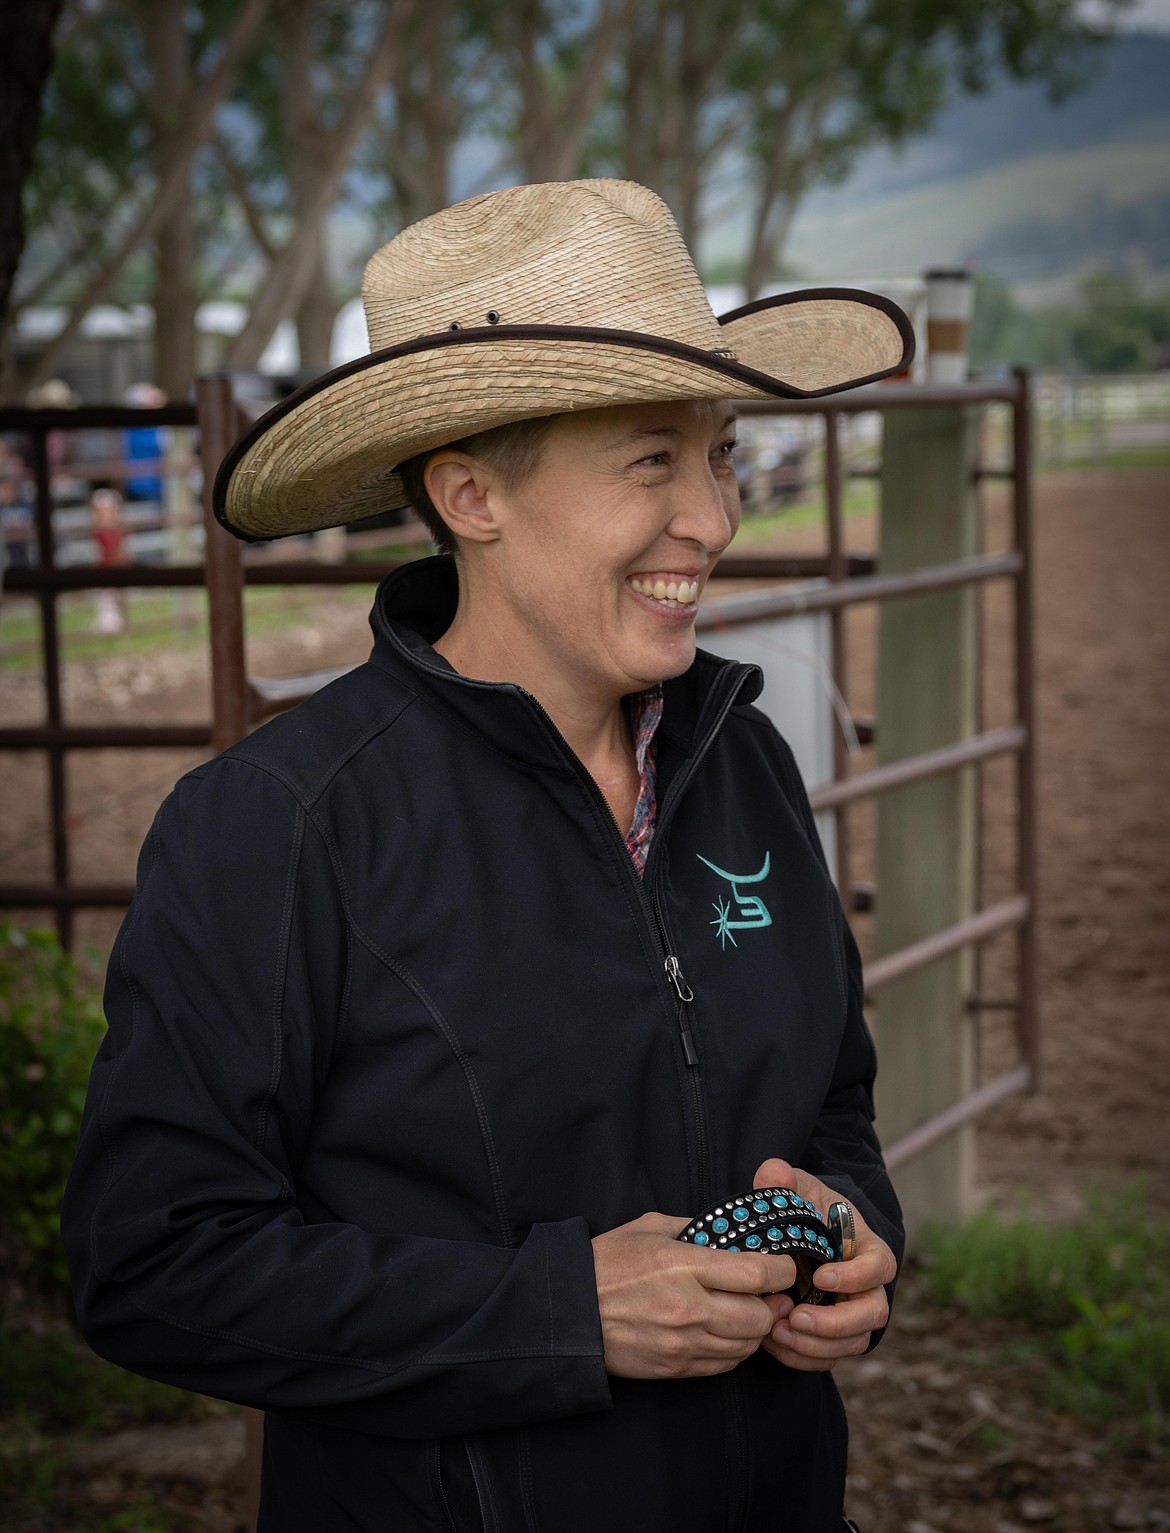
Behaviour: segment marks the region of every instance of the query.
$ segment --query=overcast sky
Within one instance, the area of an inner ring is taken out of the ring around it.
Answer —
[[[1136,0],[1135,4],[1124,12],[1120,24],[1124,30],[1150,29],[1170,31],[1170,0]],[[1101,8],[1094,4],[1092,0],[1086,0],[1084,10],[1087,15],[1099,13]]]

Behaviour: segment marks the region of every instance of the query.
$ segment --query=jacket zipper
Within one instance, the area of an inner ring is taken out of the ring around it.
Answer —
[[[694,994],[682,973],[677,957],[667,955],[664,966],[670,983],[675,993],[677,1019],[690,1086],[696,1133],[696,1172],[698,1204],[701,1210],[712,1201],[709,1138],[700,1062],[686,1008],[694,999]],[[655,893],[652,909],[662,938],[664,948],[669,946],[665,924],[658,898]]]
[[[664,917],[656,888],[651,899],[647,894],[643,877],[639,877],[631,864],[630,871],[674,999],[679,1038],[687,1070],[696,1134],[696,1171],[698,1203],[702,1209],[712,1201],[709,1137],[700,1060],[686,1007],[694,1001],[694,993],[684,977]],[[746,673],[741,673],[729,688],[698,749],[672,785],[655,830],[655,842],[664,830],[671,811],[700,765],[735,702]],[[579,775],[604,810],[626,861],[630,861],[623,833],[605,797],[568,746],[565,746]],[[562,744],[564,740],[551,716],[535,696],[518,687]],[[649,872],[654,850],[653,842],[645,871]]]

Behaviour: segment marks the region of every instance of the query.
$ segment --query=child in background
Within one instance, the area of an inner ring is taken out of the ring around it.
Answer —
[[[92,535],[97,546],[99,567],[123,566],[129,562],[125,549],[125,529],[123,521],[123,500],[119,492],[108,487],[93,490],[90,500]],[[125,602],[123,593],[116,589],[104,589],[97,593],[94,632],[98,634],[119,634],[126,628]]]

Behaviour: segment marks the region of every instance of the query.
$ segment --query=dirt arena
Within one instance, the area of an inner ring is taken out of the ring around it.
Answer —
[[[1144,1177],[1152,1204],[1170,1211],[1170,940],[1170,818],[1166,806],[1170,716],[1164,698],[1170,658],[1170,468],[1042,474],[1036,488],[1042,972],[1044,1072],[1040,1094],[1007,1102],[982,1121],[977,1132],[980,1194],[1021,1196],[1029,1207],[1059,1215],[1077,1209],[1087,1187],[1116,1187]],[[902,1297],[898,1325],[877,1354],[840,1370],[854,1428],[852,1511],[865,1533],[930,1533],[950,1528],[1002,1533],[1033,1527],[1087,1533],[1113,1528],[1170,1528],[1170,1471],[1163,1455],[1025,1405],[1025,1379],[979,1360],[996,1340],[989,1329],[925,1311],[911,1275]],[[78,881],[126,879],[157,802],[198,753],[108,752],[75,757],[69,771]],[[75,721],[179,722],[207,717],[206,675],[200,654],[154,651],[69,665],[66,712]],[[300,599],[303,619],[296,630],[252,641],[251,665],[260,674],[356,661],[368,648],[364,613],[354,598]],[[168,1452],[162,1435],[153,1439],[169,1468],[149,1481],[191,1529],[235,1527],[239,1477],[231,1453]],[[0,816],[0,857],[6,882],[48,873],[43,767],[31,756],[9,759]],[[1000,898],[1011,882],[1010,774],[1003,763],[985,771],[985,898]],[[988,726],[1010,717],[1010,611],[1005,588],[985,595],[985,629],[991,662],[984,710]],[[852,704],[869,712],[871,620],[860,612],[849,619]],[[10,670],[4,673],[2,715],[12,723],[37,719],[36,678]],[[989,994],[1012,981],[1012,940],[1001,937],[987,949],[984,982]],[[1002,546],[1007,497],[991,488],[986,499],[987,545]],[[102,913],[81,918],[81,939],[108,947],[116,918]],[[91,1443],[83,1449],[108,1485],[112,1473],[133,1483],[129,1449],[116,1467]],[[1008,1063],[1011,1036],[1003,1022],[988,1027],[987,1063]],[[978,1425],[993,1419],[1013,1423],[1011,1448],[987,1446]],[[872,547],[873,527],[856,517],[848,530],[852,548]],[[862,865],[871,831],[861,811],[855,833]],[[784,548],[816,546],[813,532],[784,537]],[[231,1425],[218,1420],[207,1428],[222,1435]]]

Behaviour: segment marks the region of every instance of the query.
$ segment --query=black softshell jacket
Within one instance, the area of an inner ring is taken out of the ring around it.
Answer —
[[[95,1350],[133,1371],[267,1410],[261,1525],[265,1533],[597,1533],[839,1533],[846,1447],[843,1409],[830,1374],[789,1371],[762,1352],[720,1378],[655,1383],[606,1376],[589,1238],[651,1210],[687,1216],[748,1185],[759,1162],[778,1154],[824,1178],[899,1252],[899,1214],[871,1125],[874,1051],[863,1018],[859,960],[827,872],[791,752],[751,702],[760,672],[704,655],[668,685],[658,740],[658,829],[640,881],[604,799],[538,704],[520,688],[460,678],[429,648],[455,612],[455,566],[441,557],[396,571],[377,593],[371,661],[182,780],[161,809],[141,856],[136,897],[111,957],[106,1002],[110,1030],[97,1059],[62,1223],[82,1328]],[[694,999],[681,1003],[666,960],[674,957]]]

